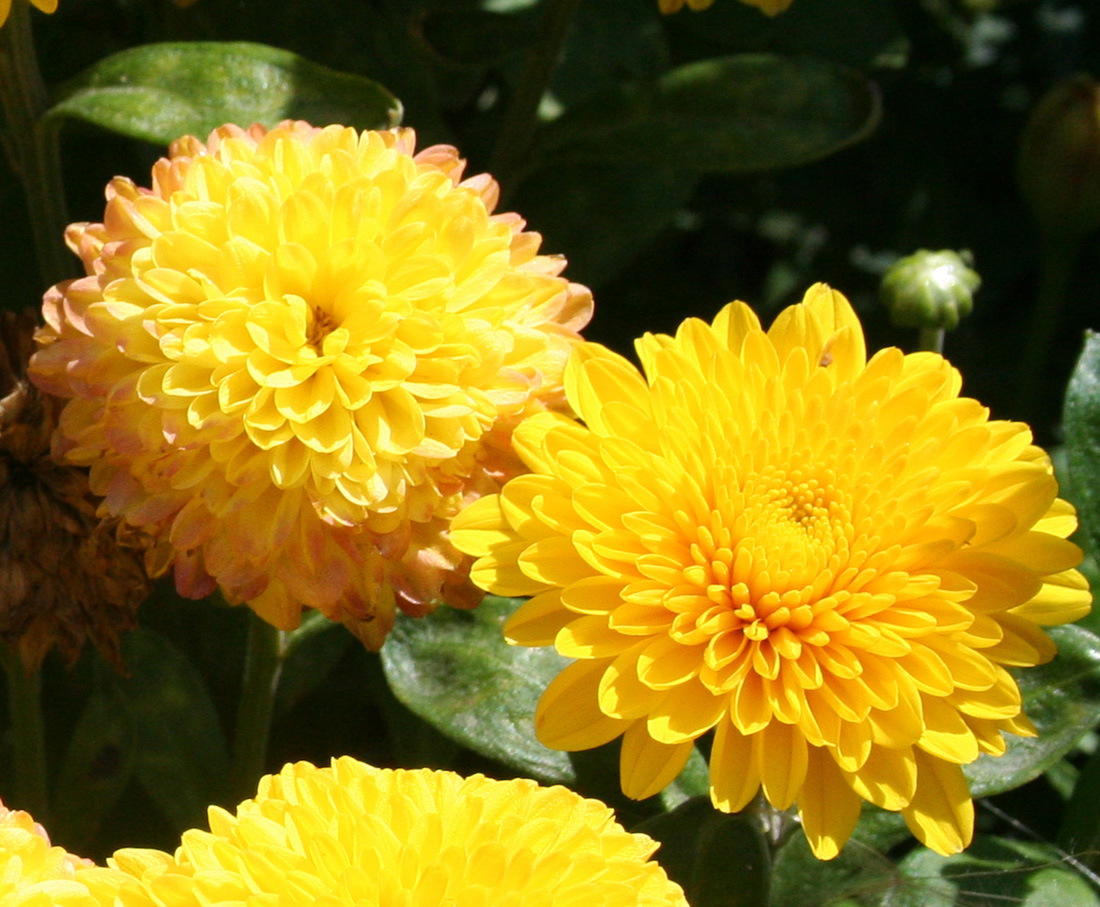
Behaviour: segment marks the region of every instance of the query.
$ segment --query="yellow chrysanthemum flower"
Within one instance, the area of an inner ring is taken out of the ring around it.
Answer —
[[[576,660],[551,683],[538,706],[536,728],[543,743],[566,751],[595,747],[622,735],[622,789],[635,799],[654,795],[678,775],[698,738],[714,730],[709,769],[713,802],[721,811],[740,811],[760,790],[780,810],[796,803],[808,838],[819,858],[835,857],[856,824],[862,799],[903,814],[916,836],[941,854],[961,850],[972,836],[973,806],[960,766],[1006,750],[1002,731],[1031,736],[1017,685],[1004,666],[1031,666],[1053,657],[1055,645],[1039,627],[1073,621],[1088,612],[1091,594],[1075,567],[1082,553],[1066,539],[1076,527],[1073,507],[1060,499],[1049,461],[1024,424],[989,420],[986,408],[960,394],[960,375],[939,355],[884,349],[867,361],[861,325],[844,297],[820,284],[765,331],[744,303],[728,305],[710,325],[691,318],[672,337],[647,335],[636,344],[646,374],[594,343],[576,350],[566,371],[566,394],[584,424],[559,415],[537,415],[518,429],[513,442],[532,471],[472,505],[453,522],[453,542],[478,556],[471,577],[484,588],[507,596],[533,596],[504,628],[514,643],[548,645]]]
[[[32,5],[44,13],[52,13],[56,11],[58,0],[28,0]],[[11,0],[0,0],[0,26],[3,26],[10,14],[11,8]]]
[[[658,0],[660,11],[664,14],[669,14],[677,12],[684,7],[685,3],[691,9],[696,11],[706,9],[713,4],[714,0]],[[756,7],[768,15],[773,16],[787,9],[794,0],[740,0],[745,4]]]
[[[379,646],[393,620],[394,602],[415,615],[430,610],[443,594],[451,604],[477,604],[465,561],[443,537],[450,516],[518,467],[507,441],[514,422],[561,400],[561,371],[592,311],[589,291],[558,276],[565,261],[537,254],[540,238],[515,214],[493,214],[498,185],[487,175],[462,180],[463,160],[447,145],[414,152],[414,134],[408,129],[374,132],[287,122],[275,129],[222,127],[204,145],[192,136],[177,141],[153,170],[153,189],[140,189],[125,177],[111,181],[103,224],[73,224],[66,236],[89,276],[50,289],[30,377],[41,387],[68,400],[55,446],[70,462],[91,466],[91,484],[110,515],[122,517],[160,542],[149,555],[152,574],[173,567],[181,594],[201,598],[219,585],[230,602],[247,602],[265,619],[284,630],[297,626],[303,605],[344,621],[371,646]]]
[[[8,810],[0,801],[0,907],[111,907],[120,888],[125,884],[132,884],[127,876],[119,870],[96,867],[89,860],[74,856],[58,846],[52,846],[44,829],[26,811]]]
[[[236,817],[217,807],[209,808],[210,831],[186,831],[174,856],[147,850],[120,850],[110,863],[140,879],[149,899],[128,901],[128,907],[192,907],[197,904],[234,903],[250,907],[279,903],[283,907],[354,904],[394,907],[566,907],[687,907],[681,890],[650,857],[658,845],[650,837],[626,832],[602,802],[586,799],[562,787],[544,788],[529,780],[500,781],[430,770],[380,770],[345,756],[323,769],[301,761],[261,780],[257,797],[238,805]]]

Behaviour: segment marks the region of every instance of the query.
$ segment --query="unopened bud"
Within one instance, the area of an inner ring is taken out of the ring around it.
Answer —
[[[1100,85],[1088,75],[1076,75],[1058,84],[1041,98],[1031,113],[1021,138],[1019,161],[1019,180],[1021,191],[1044,230],[1072,234],[1084,239],[1100,226]]]
[[[895,262],[885,273],[880,284],[880,298],[888,310],[891,322],[898,327],[953,330],[962,318],[971,312],[973,305],[973,294],[980,285],[980,277],[972,268],[973,261],[969,252],[920,250]]]

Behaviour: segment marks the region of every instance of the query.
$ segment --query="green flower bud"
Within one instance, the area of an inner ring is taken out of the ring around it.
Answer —
[[[1100,85],[1089,75],[1076,75],[1060,83],[1044,95],[1032,110],[1021,138],[1018,175],[1021,191],[1045,231],[1067,233],[1083,238],[1100,227]]]
[[[960,320],[972,311],[973,295],[980,285],[980,276],[971,268],[973,258],[967,250],[959,253],[949,250],[935,252],[921,250],[896,262],[885,272],[880,285],[880,298],[888,310],[892,324],[899,327],[952,330],[957,326]]]

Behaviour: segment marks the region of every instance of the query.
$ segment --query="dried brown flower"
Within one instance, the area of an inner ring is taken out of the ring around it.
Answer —
[[[78,655],[86,639],[90,639],[108,660],[120,668],[119,632],[136,626],[136,610],[149,593],[149,581],[143,568],[140,540],[123,534],[115,522],[101,522],[95,513],[98,501],[90,492],[86,470],[58,463],[51,457],[51,439],[62,404],[26,381],[25,366],[34,347],[35,314],[29,310],[22,313],[0,312],[0,640],[17,646],[25,669],[32,672],[53,646],[71,663]]]

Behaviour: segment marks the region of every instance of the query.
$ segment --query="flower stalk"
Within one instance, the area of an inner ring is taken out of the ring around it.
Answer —
[[[939,354],[943,354],[945,336],[946,332],[943,328],[931,328],[925,327],[920,329],[919,333],[918,348],[923,351],[929,351]]]
[[[249,797],[263,771],[267,753],[275,699],[282,668],[287,652],[287,633],[280,631],[250,611],[243,680],[237,715],[230,768],[230,791],[235,800]]]
[[[26,672],[17,647],[0,647],[0,659],[3,663],[7,684],[9,713],[13,737],[13,759],[14,771],[12,803],[18,807],[32,813],[44,822],[48,822],[48,784],[46,774],[46,754],[43,718],[41,708],[41,669]]]
[[[1042,379],[1063,313],[1076,261],[1084,239],[1082,235],[1066,232],[1044,231],[1041,244],[1040,281],[1027,333],[1019,370],[1020,382],[1017,397],[1016,413],[1019,418],[1031,421],[1037,419],[1043,386]]]
[[[64,231],[68,223],[57,133],[44,125],[43,115],[50,106],[34,47],[29,4],[17,3],[12,5],[9,19],[0,31],[0,107],[7,125],[4,148],[10,164],[20,178],[26,199],[39,266],[44,282],[48,283],[73,275],[73,262],[63,242]]]
[[[581,0],[547,0],[538,31],[539,38],[529,51],[523,72],[505,117],[492,157],[490,170],[507,191],[513,178],[528,154],[538,123],[539,106],[552,81],[571,24]]]

